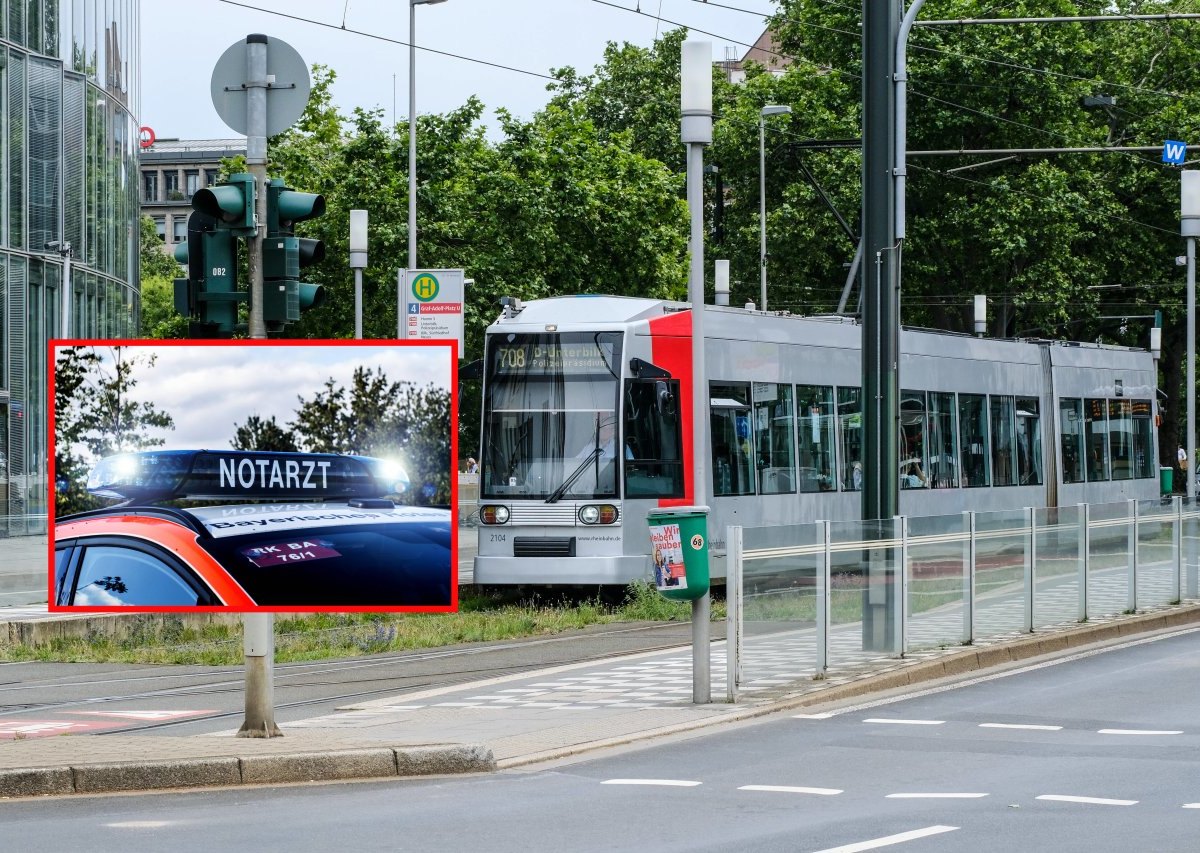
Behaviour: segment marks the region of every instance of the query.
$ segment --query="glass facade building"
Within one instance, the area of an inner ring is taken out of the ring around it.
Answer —
[[[48,493],[47,342],[54,338],[116,338],[136,336],[138,313],[139,190],[137,100],[139,27],[139,0],[0,0],[0,535],[43,532]]]

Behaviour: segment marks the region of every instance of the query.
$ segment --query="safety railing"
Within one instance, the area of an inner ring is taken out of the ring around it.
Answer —
[[[732,696],[748,685],[767,687],[809,676],[819,678],[833,673],[850,674],[888,657],[1040,631],[1095,619],[1200,599],[1200,509],[1177,496],[1161,501],[1126,501],[1120,503],[849,522],[826,521],[783,527],[730,527],[727,532],[728,693]]]

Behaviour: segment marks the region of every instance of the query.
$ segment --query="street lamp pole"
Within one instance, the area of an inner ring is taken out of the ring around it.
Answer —
[[[767,310],[767,265],[768,261],[766,223],[766,190],[765,167],[765,127],[766,117],[773,115],[786,114],[791,114],[791,107],[784,105],[768,105],[761,108],[759,125],[760,135],[760,262],[760,307],[763,311]]]
[[[690,262],[688,286],[692,318],[693,407],[692,412],[693,457],[693,496],[695,506],[706,508],[705,429],[709,399],[705,366],[703,321],[704,305],[703,163],[704,147],[712,142],[712,44],[706,41],[684,41],[681,47],[681,140],[687,147],[686,174],[686,193],[690,216]],[[693,703],[706,704],[711,701],[710,677],[709,622],[711,610],[711,593],[706,592],[701,598],[692,600],[693,683]]]
[[[416,64],[415,9],[417,5],[425,5],[445,2],[445,0],[409,0],[410,9],[409,68],[408,183],[408,247],[407,266],[409,270],[415,269],[417,264],[416,182]]]
[[[1187,306],[1186,320],[1187,324],[1186,339],[1187,344],[1186,363],[1186,403],[1187,407],[1185,448],[1188,456],[1189,468],[1184,474],[1187,501],[1194,509],[1196,474],[1196,396],[1195,373],[1196,343],[1195,243],[1195,238],[1200,235],[1200,171],[1188,170],[1181,172],[1181,236],[1186,238]]]

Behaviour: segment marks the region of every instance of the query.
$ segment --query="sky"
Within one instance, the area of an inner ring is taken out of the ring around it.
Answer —
[[[701,0],[449,0],[416,7],[416,45],[533,72],[528,74],[417,50],[417,114],[444,113],[461,106],[473,94],[485,104],[484,123],[495,129],[494,109],[502,107],[524,119],[546,104],[549,70],[566,65],[589,74],[602,59],[607,41],[651,46],[657,34],[684,24],[692,29],[692,38],[712,41],[715,61],[725,59],[727,46],[739,59],[764,30],[764,17],[774,11],[773,0],[719,0],[724,8]],[[385,119],[408,116],[409,64],[408,4],[400,0],[157,0],[141,3],[141,125],[151,127],[158,138],[203,139],[236,137],[214,112],[210,89],[212,69],[225,50],[254,32],[280,39],[295,49],[309,66],[323,63],[338,72],[333,92],[335,102],[347,115],[354,107],[383,108]],[[352,30],[393,40],[384,42]]]
[[[155,340],[144,347],[158,357],[153,367],[139,366],[135,374],[137,384],[131,396],[140,401],[152,401],[157,408],[174,416],[175,430],[155,434],[166,439],[165,449],[229,449],[236,430],[252,414],[268,421],[273,416],[281,427],[292,421],[299,404],[298,395],[310,400],[331,377],[339,384],[348,387],[355,367],[382,368],[391,381],[405,380],[449,390],[451,381],[450,350],[449,346],[347,345],[256,345],[253,360],[246,356],[251,346],[240,340],[237,345],[165,345]],[[135,353],[144,348],[130,344],[124,352]],[[109,347],[96,348],[107,359]]]

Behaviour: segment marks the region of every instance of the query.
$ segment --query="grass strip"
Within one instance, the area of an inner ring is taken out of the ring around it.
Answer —
[[[567,599],[517,599],[497,594],[464,593],[457,614],[327,613],[293,616],[282,613],[276,620],[276,661],[283,663],[349,657],[478,642],[489,642],[552,635],[597,624],[648,621],[688,621],[691,613],[690,603],[666,600],[648,583],[629,585],[622,603],[611,607],[595,599],[578,602]],[[241,625],[208,624],[198,627],[176,614],[155,614],[146,618],[130,614],[119,637],[96,631],[77,638],[55,638],[45,645],[32,646],[21,644],[0,646],[0,662],[25,661],[205,665],[236,665],[243,662]],[[713,619],[725,618],[723,602],[713,602]]]

